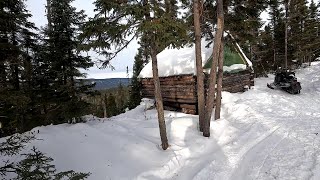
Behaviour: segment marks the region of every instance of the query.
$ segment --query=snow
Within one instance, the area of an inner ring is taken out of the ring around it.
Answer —
[[[184,47],[179,49],[175,48],[167,48],[161,52],[157,55],[158,65],[158,72],[160,77],[164,77],[176,75],[192,74],[196,74],[195,55],[195,44],[189,44]],[[202,39],[201,43],[202,59],[202,65],[205,65],[206,61],[209,59],[212,54],[213,50],[213,42],[208,46],[206,45],[210,42]],[[152,70],[152,64],[150,61],[142,70],[139,75],[140,78],[149,78],[153,77]],[[224,66],[224,70],[231,71],[235,68],[239,68],[243,70],[247,68],[245,64],[236,64],[231,67]],[[251,61],[244,55],[242,51],[241,51],[249,65],[252,66]]]
[[[67,124],[34,128],[34,132],[41,131],[36,136],[38,140],[31,141],[22,153],[29,151],[34,145],[53,159],[58,171],[71,170],[86,172],[91,172],[90,180],[105,179],[134,179],[138,180],[149,179],[205,180],[209,179],[238,180],[260,179],[264,180],[275,179],[307,179],[320,180],[320,62],[314,62],[311,67],[297,70],[296,76],[302,85],[301,95],[292,95],[282,91],[267,88],[266,84],[272,82],[274,77],[256,79],[254,87],[246,92],[234,94],[223,92],[221,120],[211,122],[211,138],[204,138],[197,130],[198,116],[166,111],[165,116],[170,147],[165,151],[161,150],[156,110],[150,108],[154,102],[145,99],[142,104],[135,109],[115,117],[104,119],[87,116],[88,122],[71,125]],[[20,160],[19,155],[10,159],[14,161]],[[5,159],[5,157],[0,157],[0,162]]]
[[[230,66],[223,66],[223,70],[226,72],[231,72],[232,71],[242,69],[240,70],[244,70],[248,67],[244,64],[234,64]]]
[[[190,45],[190,44],[184,47],[179,49],[175,48],[171,48],[169,47],[164,50],[157,55],[158,65],[159,76],[164,77],[173,75],[190,74],[196,74],[195,63],[195,51],[194,44]],[[207,60],[211,56],[213,49],[213,45],[206,47],[207,43],[209,42],[204,40],[206,39],[202,39],[201,44],[202,54],[201,52],[202,58],[202,65],[204,65]],[[152,70],[152,64],[150,61],[142,70],[140,73],[139,77],[142,78],[146,78],[153,77]]]

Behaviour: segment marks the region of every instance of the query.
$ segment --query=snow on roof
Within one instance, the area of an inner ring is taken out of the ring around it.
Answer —
[[[196,75],[195,54],[195,44],[190,44],[178,49],[174,48],[175,49],[169,48],[165,49],[157,55],[159,77],[164,77],[176,75],[192,74]],[[202,58],[202,65],[204,66],[212,54],[213,52],[213,42],[208,46],[209,41],[206,41],[204,37],[201,42]],[[152,65],[151,60],[142,70],[139,75],[139,78],[149,78],[153,77],[152,70]],[[230,71],[235,70],[235,68],[244,70],[248,67],[243,64],[241,65],[237,65],[229,67],[224,66],[224,71]],[[251,61],[247,58],[242,51],[241,51],[246,59],[248,65],[250,66],[252,65]]]
[[[180,49],[174,48],[175,49],[167,48],[161,52],[157,55],[159,76],[164,77],[173,75],[192,74],[196,74],[195,61],[195,51],[194,44],[190,45],[190,44]],[[211,55],[213,50],[212,45],[209,47],[204,47],[209,43],[203,39],[202,40],[201,44],[202,54],[202,64],[204,65],[206,61]],[[152,70],[152,65],[151,60],[141,71],[139,76],[140,78],[144,78],[153,77]]]

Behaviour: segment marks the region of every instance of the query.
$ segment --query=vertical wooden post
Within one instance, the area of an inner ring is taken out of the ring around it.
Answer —
[[[197,80],[197,90],[198,104],[199,124],[199,128],[201,132],[203,132],[204,120],[205,116],[204,115],[205,108],[204,89],[204,77],[202,64],[201,49],[201,36],[200,17],[200,7],[199,0],[194,0],[193,3],[194,18],[195,38],[195,46],[196,60]]]
[[[224,24],[224,19],[223,4],[223,0],[217,0],[217,31],[215,35],[214,45],[213,52],[213,59],[211,68],[210,72],[209,83],[209,93],[207,94],[206,103],[205,120],[204,127],[203,136],[208,137],[210,137],[210,123],[211,117],[213,110],[215,95],[216,75],[218,61],[221,44],[222,36],[223,38]]]
[[[222,37],[220,50],[218,64],[218,73],[217,90],[216,102],[215,115],[215,120],[220,119],[221,107],[222,93],[222,89],[223,71],[224,53],[224,38]]]

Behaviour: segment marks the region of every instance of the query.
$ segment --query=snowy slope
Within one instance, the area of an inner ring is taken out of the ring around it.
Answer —
[[[106,179],[118,180],[125,179],[169,179],[186,180],[190,179],[203,180],[215,179],[220,180],[282,179],[320,179],[320,63],[318,62],[307,68],[297,71],[297,78],[302,84],[302,91],[300,95],[292,95],[282,91],[268,89],[265,84],[273,81],[273,77],[257,79],[254,88],[244,93],[232,94],[224,92],[223,96],[222,119],[211,123],[211,138],[204,138],[197,130],[197,116],[167,111],[165,114],[170,147],[167,151],[163,151],[159,148],[160,140],[156,114],[155,110],[144,111],[144,106],[140,106],[133,110],[121,115],[108,119],[96,119],[89,117],[90,121],[84,124],[51,126],[35,128],[34,131],[40,130],[36,140],[27,145],[26,151],[34,145],[53,158],[58,171],[73,169],[73,170],[92,173],[89,179],[95,180]],[[11,159],[18,160],[19,156]]]

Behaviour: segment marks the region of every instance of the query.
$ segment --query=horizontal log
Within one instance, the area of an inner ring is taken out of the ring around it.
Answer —
[[[174,98],[187,99],[191,98],[195,98],[197,97],[193,94],[175,94],[165,93],[161,93],[162,97]],[[141,94],[145,95],[154,96],[154,93],[150,92],[144,92]]]
[[[175,99],[177,98],[182,99],[186,99],[195,98],[195,95],[193,94],[182,94],[184,95],[180,94],[175,94],[165,93],[161,93],[162,97],[165,98],[170,98]],[[144,92],[142,93],[143,95],[154,96],[154,93],[150,92]]]
[[[177,95],[182,96],[193,96],[197,95],[193,92],[183,92],[175,91],[177,92],[169,91],[161,91],[162,96],[163,95],[170,96],[168,95],[173,96]],[[144,89],[143,88],[142,93],[147,94],[153,94],[155,93],[154,90],[146,90]]]
[[[161,93],[169,94],[178,95],[189,95],[191,96],[196,95],[196,91],[174,91],[166,90],[168,91],[162,90],[161,89]],[[143,93],[147,93],[154,94],[155,93],[153,89],[143,89],[142,91]]]
[[[164,86],[160,86],[161,89],[175,89],[180,90],[189,89],[194,90],[196,88],[195,85],[174,85],[170,86],[166,85]],[[142,85],[143,89],[154,89],[154,86],[150,85]]]
[[[174,94],[181,95],[192,95],[190,96],[196,95],[196,91],[191,91],[193,90],[187,91],[175,91],[165,90],[161,90],[161,93],[170,94],[176,95]],[[142,89],[143,93],[149,93],[153,94],[155,93],[153,89],[143,89],[143,91]]]
[[[244,82],[232,83],[226,83],[222,85],[223,87],[223,88],[232,86],[237,85],[244,85],[242,86],[248,85],[248,87],[251,83],[251,81],[242,81]]]
[[[194,104],[181,104],[180,107],[183,108],[194,110],[197,110],[197,106]]]
[[[192,109],[182,108],[182,112],[186,114],[189,114],[196,115],[196,113],[197,111]]]
[[[195,76],[193,75],[175,75],[173,76],[163,77],[159,77],[159,80],[162,81],[166,81],[171,80],[175,81],[186,80],[190,80],[195,79]],[[143,78],[142,81],[153,81],[153,78]]]
[[[175,102],[164,102],[163,104],[167,106],[171,106],[177,108],[187,108],[191,109],[196,110],[196,106],[197,108],[196,104],[193,103],[193,104],[176,103],[177,102],[173,103]]]
[[[223,89],[223,91],[227,91],[233,93],[239,92],[243,92],[245,89],[243,85],[237,85]]]
[[[197,101],[198,100],[194,99],[189,98],[191,99],[179,99],[165,98],[164,96],[163,101],[171,102],[186,103],[190,104],[195,103],[197,103]]]
[[[192,85],[197,83],[194,81],[188,80],[186,81],[172,81],[160,82],[161,87],[162,86],[167,85]],[[146,82],[141,82],[141,84],[146,85],[154,85],[154,82],[152,81],[144,81]]]
[[[164,110],[173,111],[179,111],[177,112],[181,111],[180,108],[178,108],[170,106],[164,105],[163,108],[164,106]]]

